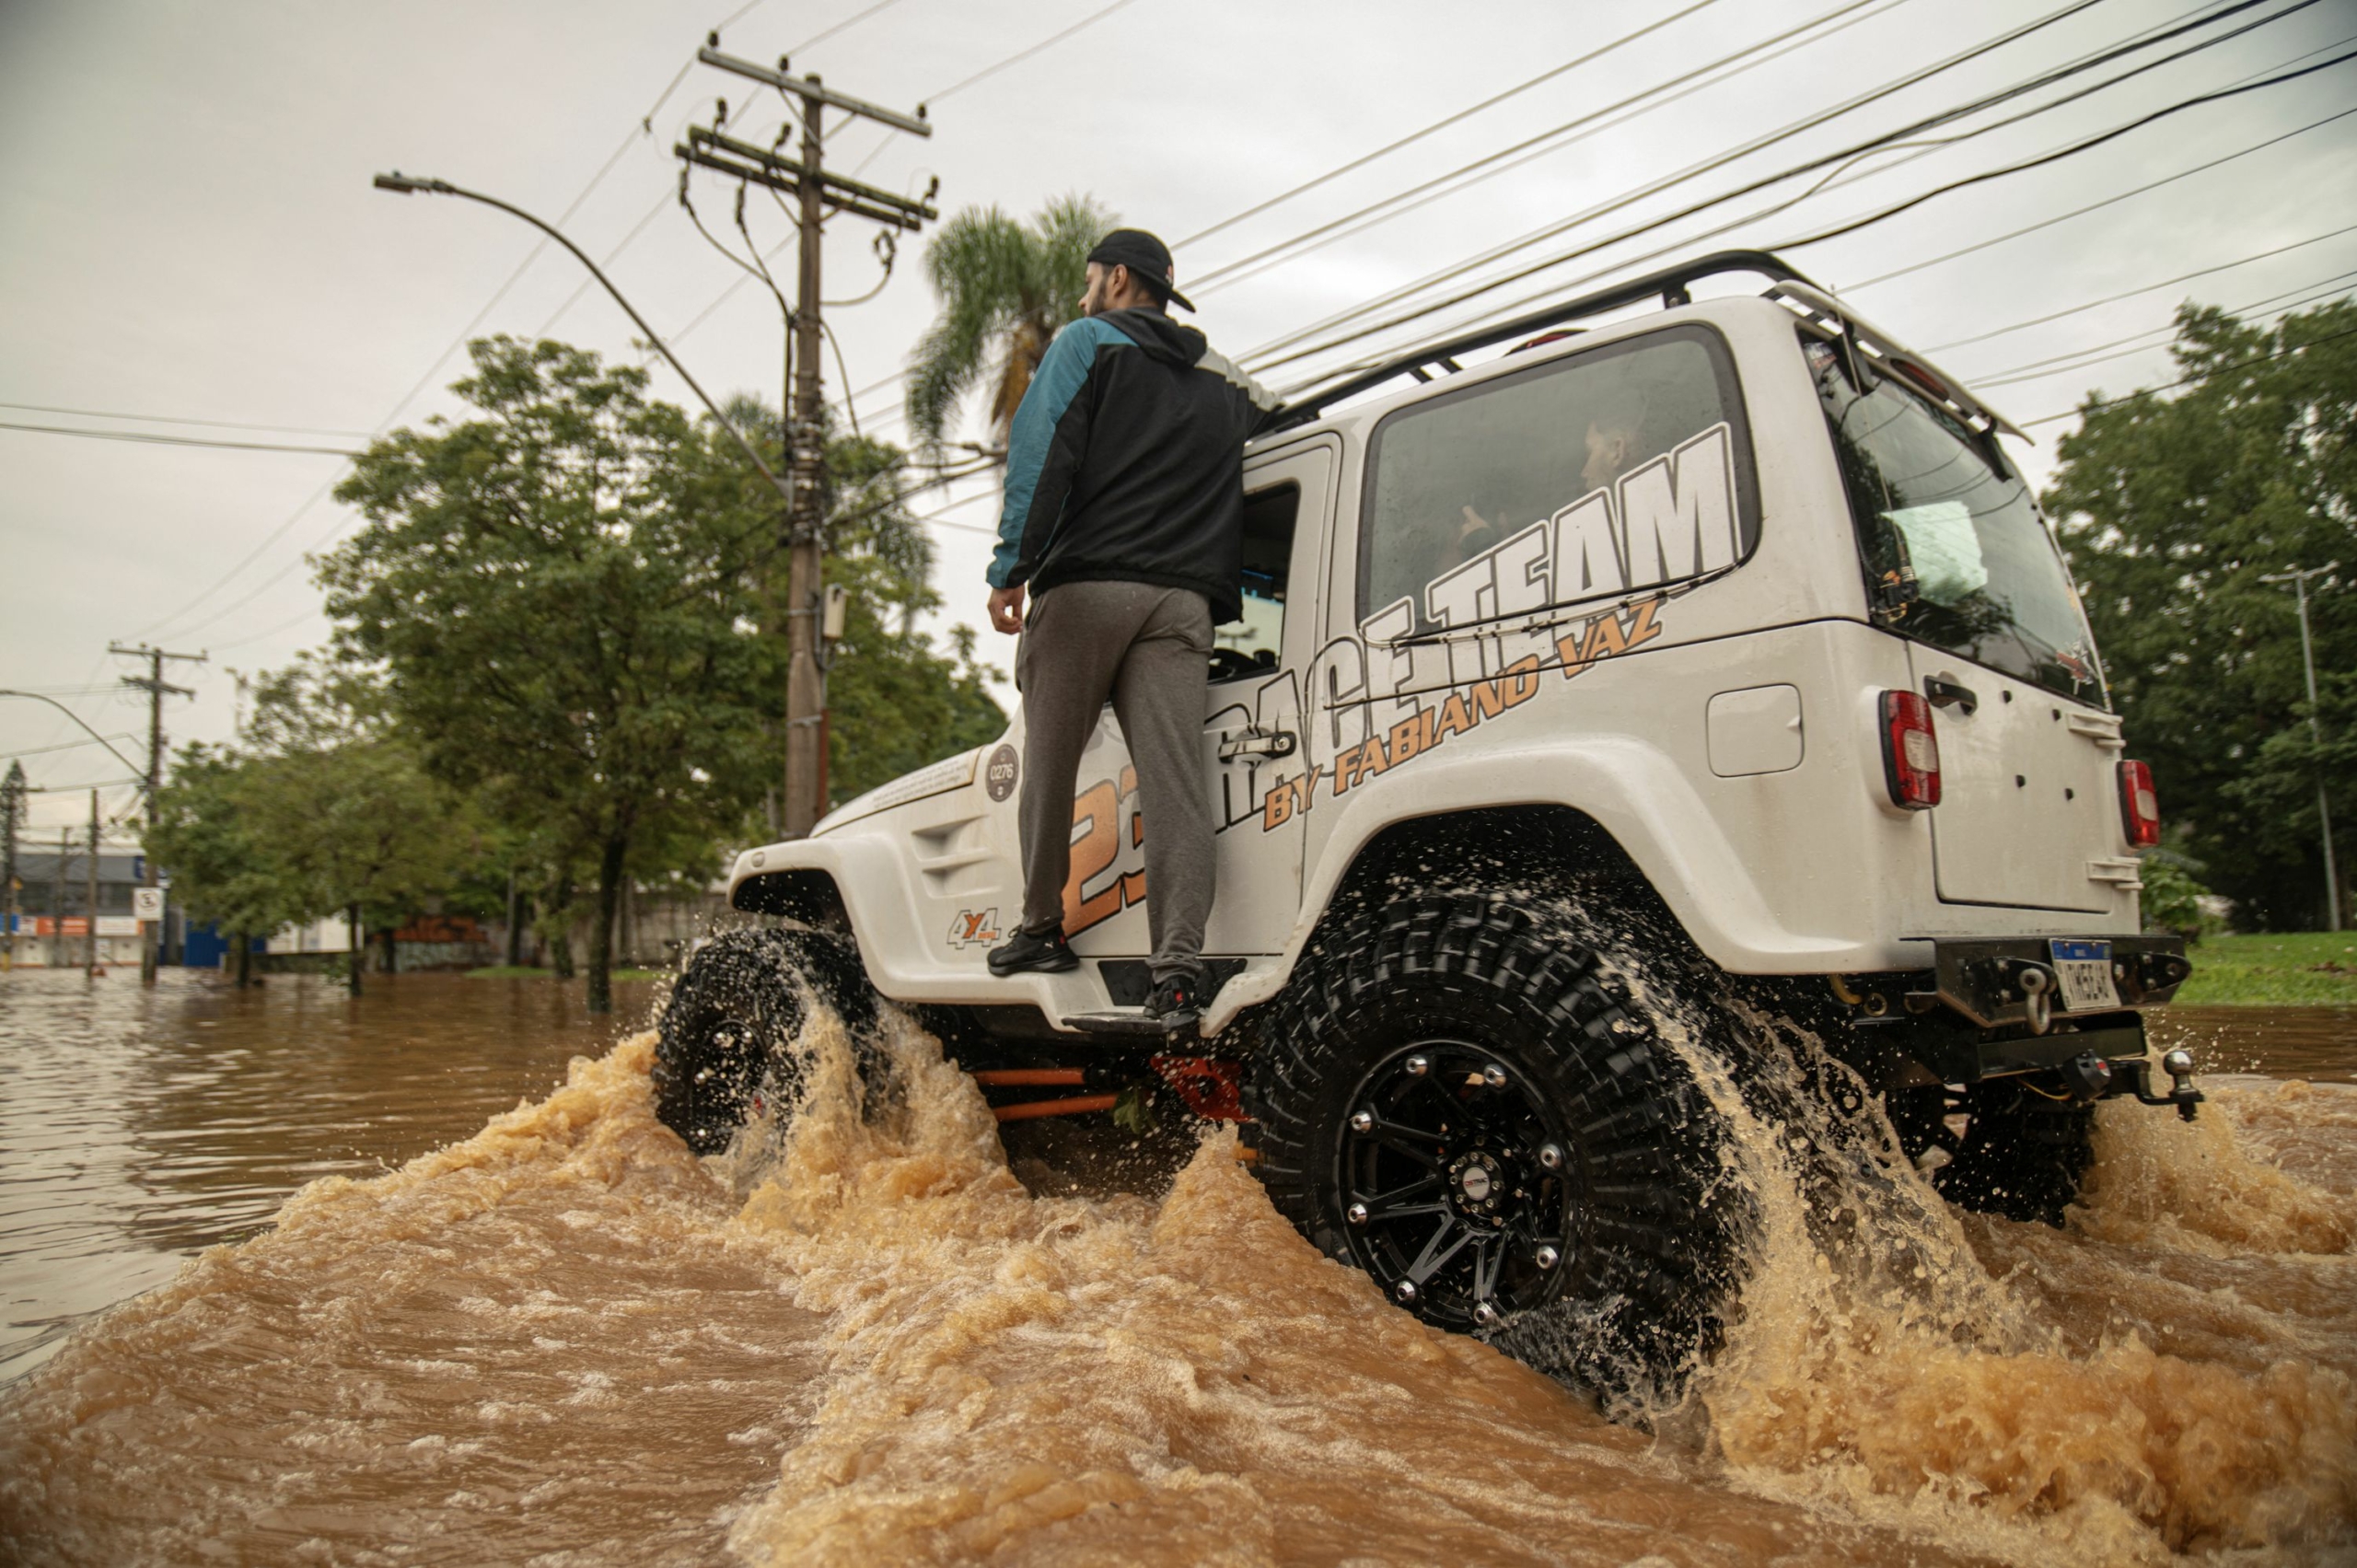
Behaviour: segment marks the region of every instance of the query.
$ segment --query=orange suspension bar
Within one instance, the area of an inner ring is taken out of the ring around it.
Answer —
[[[1120,1098],[1114,1094],[1100,1094],[1025,1103],[993,1108],[993,1116],[1000,1122],[1111,1110]]]

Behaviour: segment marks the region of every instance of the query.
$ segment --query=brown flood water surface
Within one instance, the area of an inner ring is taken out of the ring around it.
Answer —
[[[820,1069],[795,1133],[699,1162],[651,1114],[643,991],[610,1029],[578,1016],[556,985],[403,975],[354,1005],[319,981],[281,980],[246,997],[186,976],[143,994],[134,981],[24,974],[0,979],[0,1191],[13,1384],[0,1390],[0,1559],[30,1562],[667,1562],[1638,1563],[2347,1562],[2357,1549],[2357,1028],[2245,1010],[2171,1021],[2226,1066],[2199,1122],[2116,1103],[2098,1113],[2098,1175],[2063,1231],[1953,1214],[1902,1168],[1829,1194],[1790,1179],[1781,1130],[1739,1122],[1741,1166],[1763,1216],[1743,1315],[1686,1401],[1640,1431],[1469,1338],[1432,1332],[1295,1237],[1219,1134],[1136,1195],[1088,1179],[1017,1181],[978,1093],[912,1026],[889,1031],[901,1092],[880,1115],[858,1116],[841,1032],[822,1019],[805,1039]],[[2276,1033],[2300,1039],[2288,1074],[2267,1057]]]

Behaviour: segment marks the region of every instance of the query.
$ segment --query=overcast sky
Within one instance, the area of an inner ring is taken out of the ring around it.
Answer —
[[[749,83],[698,66],[665,92],[716,22],[730,52],[820,73],[836,88],[904,110],[931,99],[931,140],[850,126],[829,156],[878,184],[1028,215],[1055,194],[1081,192],[1175,241],[1667,17],[1683,5],[1180,0],[760,0],[731,19],[720,0],[363,6],[12,0],[0,4],[0,422],[336,448],[449,408],[465,331],[555,334],[614,356],[632,354],[628,321],[552,248],[505,288],[539,237],[479,204],[372,191],[378,169],[439,175],[557,219],[599,259],[711,389],[776,394],[782,326],[766,295],[738,280],[675,206],[677,134],[726,96],[747,139],[769,142],[782,111]],[[2154,346],[1986,389],[2018,422],[2169,377],[2164,328],[2184,297],[2237,308],[2349,288],[2357,225],[2357,116],[2303,130],[2357,103],[2355,63],[2180,113],[2063,162],[1946,196],[1793,259],[1900,338],[1926,348],[2283,247],[2273,255],[1933,356],[1973,382],[2122,339]],[[2062,7],[2063,0],[1715,0],[1632,42],[1196,243],[1178,245],[1179,285],[1817,17],[1827,21],[1792,52],[1227,285],[1202,291],[1200,325],[1234,355],[1741,145]],[[109,441],[0,428],[0,685],[55,695],[135,758],[145,746],[145,698],[119,692],[110,638],[211,654],[171,673],[199,695],[168,710],[176,740],[228,735],[238,672],[274,668],[328,633],[305,560],[354,521],[324,495],[346,467],[336,456]],[[1687,238],[1692,250],[1779,242],[2223,87],[2330,59],[2357,39],[2357,0],[2270,0],[2183,41],[2293,9],[2280,20],[2077,102],[1827,190],[1787,212],[1701,237],[1797,187],[1736,202],[1476,301],[1499,305]],[[1532,260],[2150,30],[2226,7],[2154,0],[2102,0],[2019,42],[1515,258]],[[0,698],[0,761],[23,756],[37,829],[86,816],[79,784],[121,783],[126,769],[41,703]],[[831,314],[857,386],[897,371],[934,308],[912,247],[876,301]],[[989,501],[964,491],[936,527],[953,618],[979,625]],[[830,297],[865,292],[878,275],[865,225],[830,225]],[[1959,259],[1868,281],[2282,136],[2277,144]],[[701,176],[699,209],[724,234],[734,197]],[[2039,424],[2023,463],[2042,479],[2062,424]],[[895,386],[860,401],[876,428],[899,433]],[[1471,304],[1399,330],[1399,339],[1464,319]],[[758,205],[750,217],[765,248],[788,231]]]

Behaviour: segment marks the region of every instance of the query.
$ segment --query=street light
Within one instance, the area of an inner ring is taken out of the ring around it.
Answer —
[[[460,188],[438,178],[408,176],[397,171],[375,176],[375,188],[406,195],[420,192],[458,196],[499,209],[532,225],[571,252],[621,306],[645,338],[677,373],[783,502],[795,546],[795,574],[806,570],[814,581],[819,570],[815,552],[804,562],[805,552],[815,550],[815,530],[807,538],[794,532],[798,502],[794,488],[776,474],[630,302],[590,258],[556,228],[529,213],[496,198]],[[823,672],[816,668],[816,648],[809,646],[810,661],[819,682],[808,707],[797,713],[797,676],[789,679],[787,698],[788,735],[785,763],[786,800],[812,801],[823,778],[825,705]],[[819,610],[814,606],[790,610],[793,640],[796,646],[796,670],[802,667],[805,630]],[[816,382],[809,397],[809,423],[816,424]],[[803,475],[815,496],[818,480],[815,469]],[[806,210],[805,223],[815,230],[818,219],[814,210]],[[797,439],[796,464],[809,460]],[[808,293],[815,309],[815,281]]]
[[[502,210],[532,225],[574,254],[631,318],[646,339],[681,377],[718,424],[726,430],[756,470],[791,505],[792,493],[710,397],[642,316],[591,259],[555,227],[526,211],[493,197],[460,188],[438,178],[405,176],[397,170],[374,176],[375,188],[406,195],[420,192],[458,196]]]
[[[2291,583],[2295,587],[2312,738],[2318,752],[2316,784],[2328,901],[2328,930],[2340,931],[2339,889],[2322,756],[2322,738],[2305,587],[2308,578],[2334,572],[2340,565],[2337,560],[2323,567],[2261,575],[2260,581],[2270,584]]]

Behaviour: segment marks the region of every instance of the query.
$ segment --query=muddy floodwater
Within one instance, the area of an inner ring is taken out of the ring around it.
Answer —
[[[2096,1177],[2063,1230],[1954,1214],[1903,1166],[1829,1194],[1790,1179],[1789,1129],[1746,1127],[1740,1159],[1763,1216],[1740,1317],[1682,1403],[1626,1423],[1472,1340],[1429,1330],[1306,1244],[1275,1214],[1223,1133],[1119,1183],[1035,1148],[1010,1164],[980,1096],[913,1025],[888,1029],[899,1092],[878,1115],[859,1116],[841,1034],[823,1019],[805,1038],[819,1066],[795,1132],[698,1161],[652,1115],[648,989],[625,987],[615,1020],[589,1020],[556,984],[401,975],[354,1005],[325,982],[280,977],[257,993],[171,974],[159,985],[33,972],[0,978],[0,1562],[37,1563],[1545,1563],[2351,1562],[2357,1537],[2357,1012],[2186,1009],[2154,1030],[2202,1057],[2211,1101],[2195,1125],[2132,1104],[2099,1109]]]

